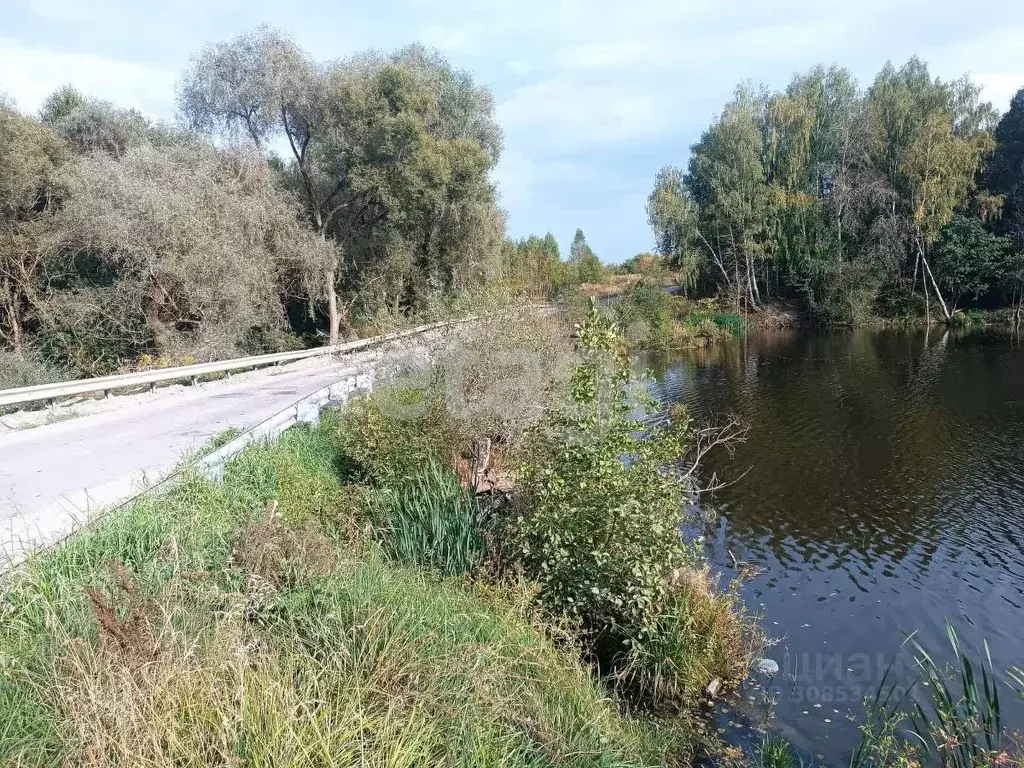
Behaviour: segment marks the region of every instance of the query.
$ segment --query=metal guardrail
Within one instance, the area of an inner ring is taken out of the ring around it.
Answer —
[[[131,389],[149,384],[154,386],[158,383],[179,380],[193,380],[202,375],[231,372],[296,361],[314,357],[358,350],[433,330],[456,325],[478,319],[473,316],[457,320],[434,323],[406,330],[341,344],[291,352],[276,353],[222,361],[63,382],[0,390],[0,406],[26,404],[85,394],[103,392],[109,395],[114,389]]]

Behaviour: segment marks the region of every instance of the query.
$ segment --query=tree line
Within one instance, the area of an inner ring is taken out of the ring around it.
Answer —
[[[1013,306],[1020,317],[1024,280],[1024,89],[1018,92],[1002,119],[967,76],[948,83],[931,76],[926,63],[915,57],[898,68],[888,63],[865,91],[844,68],[819,66],[795,77],[781,93],[744,84],[694,146],[686,169],[670,165],[659,171],[647,205],[659,255],[676,271],[687,290],[697,295],[719,295],[738,305],[756,310],[775,298],[800,302],[814,319],[828,323],[858,323],[877,316],[939,315],[948,321],[961,308]]]
[[[177,83],[177,121],[165,125],[64,86],[47,98],[37,117],[24,114],[0,100],[0,353],[43,361],[67,372],[90,375],[113,371],[142,358],[207,359],[268,351],[316,341],[336,342],[382,315],[392,318],[419,313],[439,302],[499,280],[526,285],[532,265],[505,236],[505,223],[491,175],[503,148],[491,92],[437,53],[415,44],[389,54],[369,52],[334,61],[317,61],[285,35],[265,27],[201,49]],[[559,260],[550,235],[544,247]]]

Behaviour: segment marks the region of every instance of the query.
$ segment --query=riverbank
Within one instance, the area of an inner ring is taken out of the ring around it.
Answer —
[[[662,475],[667,456],[686,449],[688,423],[639,443],[634,422],[619,407],[613,443],[581,445],[574,437],[590,430],[588,392],[625,383],[625,378],[595,379],[590,359],[619,349],[614,333],[596,318],[582,330],[574,366],[565,327],[537,313],[518,310],[483,322],[437,355],[432,370],[405,373],[393,385],[310,428],[292,429],[277,446],[255,446],[228,465],[221,485],[190,475],[168,494],[144,498],[27,562],[4,584],[0,644],[5,673],[0,682],[0,763],[15,765],[246,765],[683,766],[718,747],[699,712],[707,690],[722,691],[745,674],[754,638],[731,589],[717,587],[703,564],[677,535],[684,479]],[[629,466],[617,460],[624,446],[637,456]]]

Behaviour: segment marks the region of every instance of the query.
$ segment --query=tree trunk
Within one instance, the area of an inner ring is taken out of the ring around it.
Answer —
[[[329,325],[329,345],[335,345],[339,343],[341,318],[338,306],[338,299],[335,284],[336,272],[333,268],[327,270],[325,274],[325,289],[328,303]]]
[[[13,350],[19,357],[23,357],[22,338],[22,333],[20,315],[18,308],[18,297],[14,296],[8,296],[5,302],[7,319],[11,330],[11,341]]]
[[[944,318],[948,322],[951,318],[951,314],[943,298],[920,243],[918,245],[920,258],[926,273],[932,284],[933,289],[936,295],[943,312]]]
[[[12,332],[12,342],[14,351],[19,357],[23,357],[21,320],[16,298],[12,303],[10,315]]]

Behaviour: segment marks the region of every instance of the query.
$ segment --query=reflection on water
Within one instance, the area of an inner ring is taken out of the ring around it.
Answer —
[[[948,616],[970,645],[988,638],[997,666],[1024,665],[1024,351],[1018,338],[997,332],[958,335],[935,332],[758,332],[720,347],[665,357],[642,356],[639,363],[653,371],[662,400],[684,402],[699,420],[735,412],[751,426],[749,440],[731,457],[719,455],[713,468],[725,477],[747,474],[712,500],[721,515],[710,555],[727,572],[737,559],[762,569],[746,588],[749,601],[762,612],[767,630],[784,641],[773,653],[783,666],[776,725],[786,736],[835,765],[845,765],[858,730],[845,716],[878,681],[909,630],[926,646],[944,649],[943,617]],[[1024,704],[1009,702],[1003,712],[1011,727],[1024,730]]]

